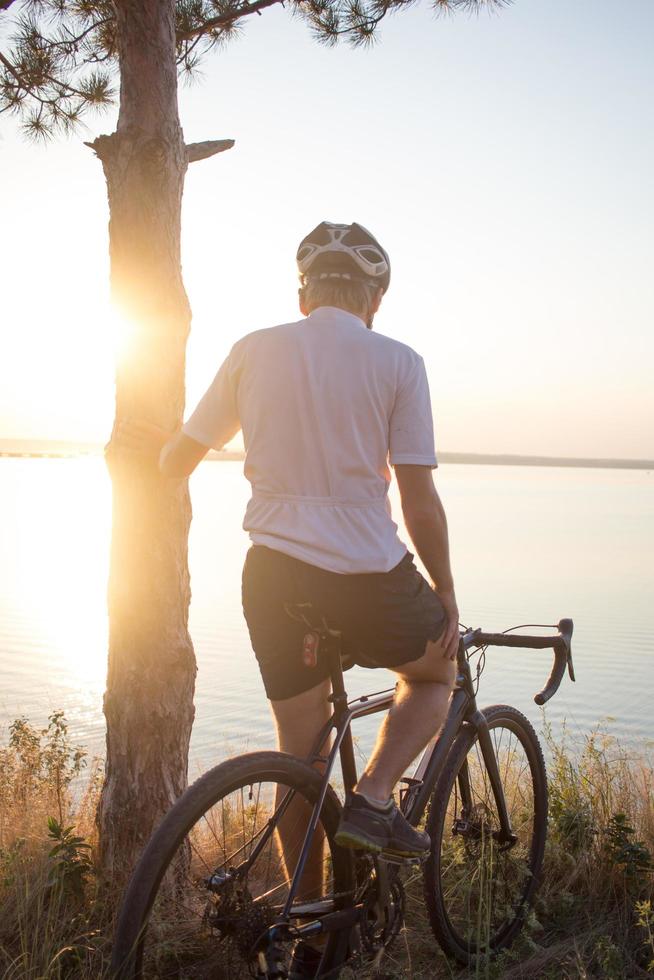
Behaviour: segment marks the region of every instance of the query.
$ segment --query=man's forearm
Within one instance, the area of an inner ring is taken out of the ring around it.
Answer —
[[[406,526],[418,554],[424,564],[441,599],[445,615],[445,627],[440,640],[444,656],[452,660],[456,658],[459,647],[458,609],[450,563],[447,521],[441,501],[433,481],[431,469],[424,466],[406,464],[395,467],[397,476]]]
[[[448,533],[446,515],[439,498],[436,496],[429,510],[419,515],[405,512],[405,521],[408,532],[419,556],[426,568],[438,592],[454,592],[453,579],[450,564]]]
[[[165,476],[172,479],[180,477],[175,470],[171,463],[170,457],[179,441],[179,432],[170,435],[170,436],[161,448],[158,459],[158,464],[160,472]]]
[[[183,479],[189,476],[198,464],[207,454],[209,447],[191,438],[180,430],[166,441],[161,450],[159,457],[159,470],[165,476],[172,479]]]

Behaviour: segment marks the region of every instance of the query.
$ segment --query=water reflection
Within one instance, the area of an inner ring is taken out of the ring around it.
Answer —
[[[574,648],[579,684],[565,683],[547,713],[556,725],[565,717],[572,731],[584,732],[604,716],[615,717],[614,730],[628,738],[652,735],[651,706],[654,684],[649,666],[652,644],[649,596],[654,548],[654,499],[651,474],[631,471],[542,469],[449,465],[436,474],[449,518],[455,576],[463,622],[493,630],[524,622],[552,622],[568,614],[576,620]],[[53,708],[64,707],[76,734],[100,752],[103,744],[101,702],[106,666],[107,627],[105,598],[110,524],[110,483],[100,458],[55,460],[0,460],[3,529],[0,541],[0,720],[8,721],[23,712],[40,724]],[[271,744],[272,725],[240,610],[240,570],[248,542],[240,524],[248,492],[239,463],[204,463],[191,480],[194,514],[189,548],[193,591],[190,624],[199,664],[192,773],[232,751]],[[480,702],[511,701],[541,726],[540,712],[530,699],[549,673],[549,654],[532,651],[490,651]],[[384,686],[385,678],[357,668],[348,675],[348,687],[354,695]],[[360,749],[365,753],[379,721],[369,718],[360,731]]]

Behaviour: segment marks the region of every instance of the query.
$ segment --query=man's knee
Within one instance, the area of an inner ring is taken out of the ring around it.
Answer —
[[[402,678],[410,682],[429,682],[442,684],[452,689],[456,678],[456,662],[445,656],[440,641],[428,641],[424,655],[417,660],[405,663],[395,668],[395,672]]]

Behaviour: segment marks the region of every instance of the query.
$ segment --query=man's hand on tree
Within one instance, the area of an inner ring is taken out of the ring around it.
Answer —
[[[105,446],[105,457],[109,460],[113,455],[124,454],[141,457],[157,464],[163,446],[171,439],[173,434],[158,426],[143,420],[126,419],[116,420],[109,443]]]

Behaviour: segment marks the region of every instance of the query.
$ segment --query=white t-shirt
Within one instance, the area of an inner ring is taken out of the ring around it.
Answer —
[[[407,549],[398,536],[388,500],[389,462],[437,466],[428,382],[422,358],[408,346],[370,330],[359,317],[334,307],[320,307],[303,320],[250,333],[235,344],[195,411],[183,427],[183,432],[200,443],[218,450],[242,428],[246,454],[244,471],[253,488],[243,524],[252,540],[334,573],[387,572],[401,560]]]

